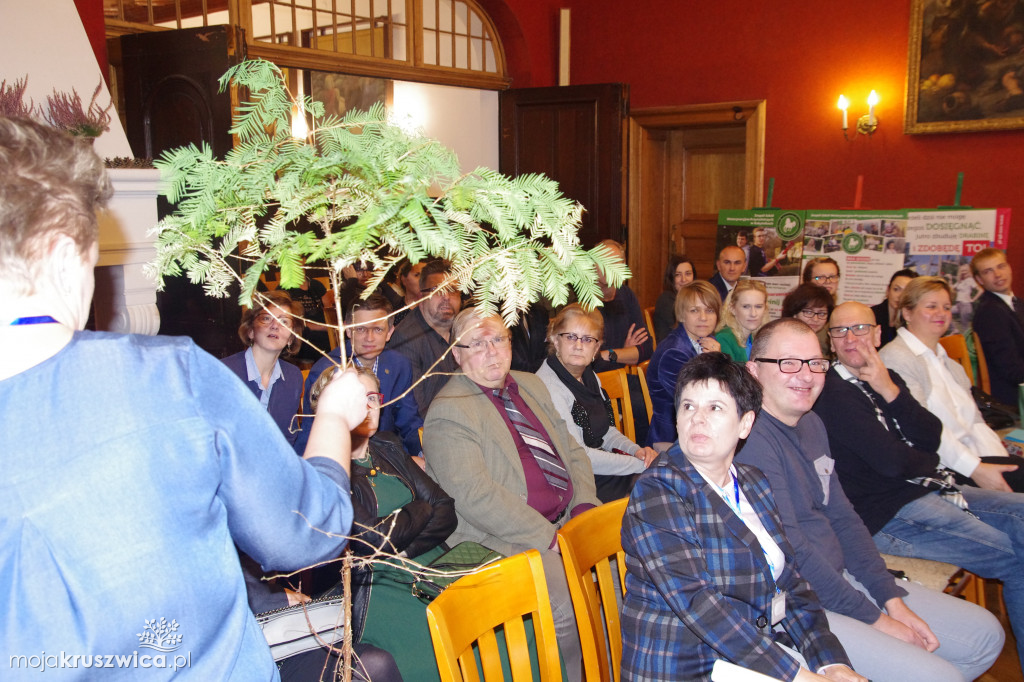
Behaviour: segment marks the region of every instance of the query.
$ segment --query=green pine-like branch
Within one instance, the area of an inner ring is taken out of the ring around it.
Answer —
[[[512,178],[482,167],[462,175],[455,155],[439,143],[388,123],[384,107],[376,105],[366,112],[351,111],[342,118],[323,116],[323,106],[307,98],[301,105],[313,120],[310,136],[301,141],[291,137],[290,116],[295,105],[277,66],[257,59],[236,65],[221,78],[222,89],[232,82],[250,92],[250,99],[240,106],[231,131],[240,143],[222,159],[215,158],[208,146],[189,146],[166,152],[156,163],[167,184],[166,195],[178,209],[157,226],[157,255],[149,268],[159,279],[184,273],[213,296],[224,296],[233,284],[241,286],[240,302],[249,303],[262,273],[276,266],[281,272],[281,287],[297,287],[303,279],[303,263],[325,265],[336,272],[357,261],[376,267],[372,290],[404,256],[415,262],[433,256],[451,260],[462,290],[473,295],[476,304],[501,313],[509,323],[542,295],[558,306],[574,292],[583,305],[599,306],[596,278],[600,268],[616,286],[629,274],[604,248],[582,249],[578,236],[583,207],[562,195],[554,181],[532,173]]]

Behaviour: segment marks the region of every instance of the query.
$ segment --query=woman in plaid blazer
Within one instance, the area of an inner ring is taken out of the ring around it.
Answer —
[[[624,680],[707,680],[717,658],[784,680],[866,680],[851,670],[844,649],[829,629],[822,607],[806,582],[798,574],[767,481],[757,468],[732,463],[738,441],[748,435],[761,401],[761,388],[752,376],[721,353],[704,353],[691,360],[681,371],[675,394],[679,440],[639,477],[625,514],[622,533],[628,571],[622,618]],[[781,643],[800,651],[810,670],[777,644]],[[784,611],[778,608],[784,594]]]

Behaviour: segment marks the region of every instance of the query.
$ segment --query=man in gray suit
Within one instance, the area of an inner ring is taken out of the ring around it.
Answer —
[[[450,545],[469,539],[507,555],[535,548],[543,557],[556,631],[569,680],[581,680],[581,657],[579,637],[556,539],[556,530],[570,518],[597,505],[593,473],[585,450],[571,437],[553,405],[546,387],[535,375],[511,371],[512,352],[509,331],[499,316],[482,316],[474,307],[458,314],[452,326],[453,353],[464,374],[453,376],[433,401],[425,419],[424,448],[428,473],[455,499],[458,526],[449,539]]]

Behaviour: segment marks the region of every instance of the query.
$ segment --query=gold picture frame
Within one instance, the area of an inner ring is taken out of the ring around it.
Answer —
[[[1024,7],[1007,0],[988,0],[984,2],[952,3],[941,0],[912,0],[904,130],[907,134],[951,133],[1019,129],[1024,128]]]

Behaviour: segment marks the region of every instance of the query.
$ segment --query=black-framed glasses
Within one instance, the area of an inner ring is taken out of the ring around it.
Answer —
[[[472,353],[479,353],[488,348],[496,350],[501,350],[507,348],[511,345],[511,335],[504,335],[490,338],[477,339],[466,344],[454,344],[454,347],[465,349],[469,349]]]
[[[800,372],[805,363],[812,373],[826,373],[829,369],[831,365],[831,361],[823,358],[801,359],[797,358],[766,358],[760,357],[755,359],[756,362],[769,363],[773,363],[777,364],[781,372],[793,374]]]
[[[813,281],[817,283],[828,283],[837,282],[840,277],[837,273],[833,275],[821,275],[812,277]]]
[[[585,345],[592,345],[601,341],[599,338],[587,335],[581,335],[571,332],[563,332],[556,335],[572,343],[581,342]]]
[[[798,312],[802,316],[809,319],[813,319],[826,320],[829,314],[828,311],[815,311],[811,309],[804,309]]]
[[[852,332],[856,336],[864,336],[870,333],[876,325],[872,324],[863,323],[855,325],[847,326],[829,327],[828,332],[829,336],[836,339],[845,338],[848,332]]]

